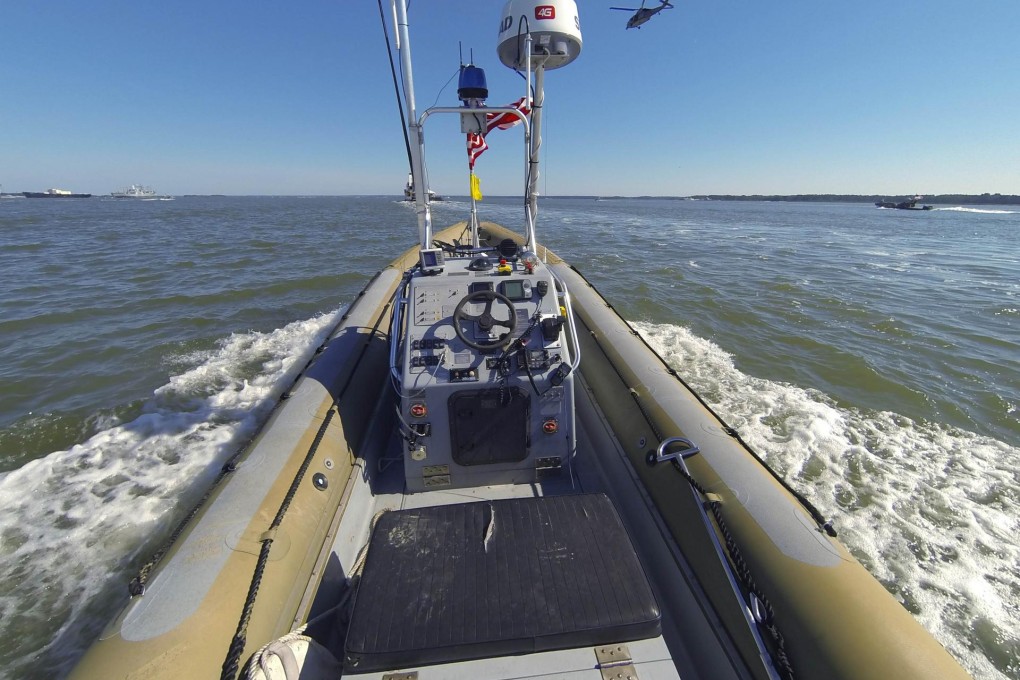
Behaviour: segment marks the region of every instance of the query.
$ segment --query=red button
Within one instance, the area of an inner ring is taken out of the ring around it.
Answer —
[[[547,434],[555,434],[558,430],[558,424],[555,419],[551,419],[543,422],[543,431]]]
[[[427,416],[427,409],[424,403],[417,402],[411,404],[410,409],[410,415],[416,418],[421,418]]]

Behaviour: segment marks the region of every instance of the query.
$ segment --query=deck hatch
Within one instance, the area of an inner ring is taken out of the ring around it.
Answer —
[[[373,533],[346,643],[345,667],[364,672],[579,647],[589,647],[659,636],[660,613],[632,545],[609,498],[599,494],[487,501],[395,511],[382,515]]]
[[[502,389],[467,390],[454,393],[447,399],[450,418],[452,456],[455,463],[464,466],[520,462],[528,458],[530,447],[529,434],[531,395],[517,387]]]

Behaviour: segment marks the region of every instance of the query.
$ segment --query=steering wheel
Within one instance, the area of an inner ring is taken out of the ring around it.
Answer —
[[[469,294],[460,300],[455,309],[453,317],[454,329],[459,339],[469,347],[485,352],[498,349],[508,344],[511,338],[512,330],[516,327],[517,315],[512,302],[505,296],[493,291],[481,290]],[[496,339],[486,342],[480,342],[468,337],[467,333],[463,328],[464,322],[476,323],[484,331],[491,331],[493,327],[499,326],[508,329]],[[506,307],[509,313],[509,319],[505,321],[494,318],[492,314],[492,309],[495,301]],[[485,302],[483,313],[476,315],[470,315],[464,309],[467,304]]]

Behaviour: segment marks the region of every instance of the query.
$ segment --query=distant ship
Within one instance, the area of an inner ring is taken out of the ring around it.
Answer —
[[[412,175],[410,173],[404,190],[404,201],[414,202],[416,199]],[[439,195],[435,191],[429,190],[428,195],[430,201],[440,201],[445,200]]]
[[[111,192],[111,197],[116,198],[151,199],[165,199],[170,197],[157,195],[156,191],[149,187],[133,184],[129,187],[119,192]]]
[[[905,210],[931,210],[934,208],[930,205],[917,206],[916,203],[924,198],[921,196],[915,196],[914,198],[909,200],[900,202],[888,201],[879,201],[875,202],[875,206],[881,208],[891,208]]]
[[[0,199],[12,199],[16,198],[19,199],[23,199],[24,197],[22,193],[7,193],[3,192],[3,188],[0,184]]]
[[[27,198],[90,198],[92,194],[73,193],[67,190],[54,188],[51,188],[44,192],[22,192],[22,195]]]

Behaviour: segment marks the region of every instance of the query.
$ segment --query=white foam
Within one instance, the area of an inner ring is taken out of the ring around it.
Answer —
[[[140,416],[130,423],[115,424],[69,450],[54,452],[0,478],[0,584],[0,638],[50,641],[46,648],[15,650],[9,671],[17,675],[19,663],[29,664],[40,653],[70,657],[81,652],[81,630],[97,624],[85,621],[90,611],[108,615],[109,604],[97,607],[96,596],[116,586],[114,598],[121,602],[131,575],[127,570],[152,551],[168,530],[168,521],[177,504],[195,502],[196,492],[214,478],[222,462],[257,429],[279,396],[334,325],[337,312],[294,323],[269,333],[252,332],[232,335],[211,352],[175,358],[170,363],[193,362],[192,367],[156,390]]]
[[[954,207],[942,208],[935,208],[934,211],[947,211],[962,212],[986,214],[1016,214],[1020,211],[1005,210],[987,209],[970,208],[959,206]]]
[[[1014,470],[1020,458],[1019,448],[990,438],[933,423],[917,422],[898,414],[844,408],[817,391],[755,378],[737,371],[731,356],[714,344],[678,326],[637,323],[638,331],[767,461],[837,525],[841,540],[977,678],[1006,678],[971,641],[976,628],[991,630],[1000,643],[1016,638],[1020,622],[1014,594],[1020,590],[1020,525],[1014,509],[1020,486]]]

